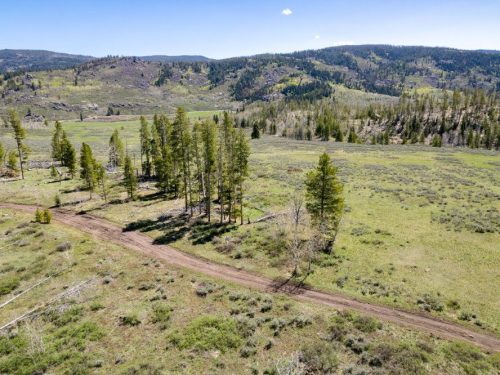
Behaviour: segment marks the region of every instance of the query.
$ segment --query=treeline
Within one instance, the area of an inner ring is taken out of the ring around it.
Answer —
[[[500,145],[500,101],[495,93],[489,94],[481,90],[465,91],[454,90],[452,93],[444,89],[440,95],[414,93],[401,95],[398,105],[370,106],[356,113],[355,118],[361,121],[360,128],[371,143],[379,143],[378,138],[381,127],[391,136],[399,137],[402,143],[427,143],[436,146],[443,144],[476,148],[498,149]]]
[[[337,103],[334,99],[289,101],[282,101],[275,103],[265,103],[240,114],[240,121],[253,128],[253,135],[265,133],[300,140],[314,140],[376,144],[403,143],[419,143],[439,146],[446,145],[493,149],[500,149],[500,101],[496,94],[479,90],[453,91],[443,90],[439,93],[434,92],[426,94],[406,93],[401,96],[397,104],[382,104],[353,108]]]

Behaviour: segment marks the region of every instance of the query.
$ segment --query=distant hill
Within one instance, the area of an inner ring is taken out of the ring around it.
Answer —
[[[198,55],[181,55],[177,56],[159,55],[152,55],[150,56],[140,56],[140,59],[147,61],[158,62],[205,62],[212,61],[214,60],[204,56]]]
[[[115,57],[98,58],[53,53],[45,51],[22,51],[4,50],[0,66],[30,67],[30,73],[0,76],[0,106],[11,106],[52,117],[69,118],[106,114],[108,105],[124,114],[152,113],[172,110],[178,104],[192,110],[237,108],[243,102],[297,99],[311,101],[334,95],[339,86],[362,93],[382,94],[385,99],[416,89],[428,90],[455,89],[478,89],[500,92],[500,51],[475,51],[441,48],[380,45],[360,45],[356,46],[343,46],[281,54],[270,54],[214,60],[201,56],[175,56]],[[82,59],[86,60],[71,69],[64,69]]]
[[[95,57],[80,55],[76,55],[40,50],[22,50],[4,49],[0,51],[0,72],[15,71],[35,71],[53,69],[63,69],[74,66],[93,59]]]

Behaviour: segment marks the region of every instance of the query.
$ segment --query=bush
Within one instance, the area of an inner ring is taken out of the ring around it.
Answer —
[[[70,242],[64,242],[58,245],[57,244],[56,250],[59,252],[61,252],[69,250],[73,247],[72,246]]]
[[[35,222],[40,223],[42,223],[43,219],[43,213],[38,207],[35,212]]]
[[[20,279],[17,277],[7,277],[3,276],[0,280],[0,296],[9,294],[12,291],[19,287],[20,283]]]
[[[54,201],[55,207],[60,207],[61,205],[61,199],[59,194],[56,194],[54,197]]]
[[[155,324],[159,324],[161,330],[167,329],[168,323],[170,321],[172,308],[163,303],[155,303],[153,306],[152,311],[151,322]]]
[[[317,373],[330,374],[338,367],[338,360],[332,345],[322,341],[316,341],[301,348],[301,360],[306,366],[308,373]]]
[[[298,328],[303,328],[308,325],[311,325],[312,323],[311,319],[309,317],[302,315],[298,315],[300,316],[295,316],[294,318],[290,320],[289,324],[294,326]]]
[[[371,333],[376,331],[377,330],[382,328],[382,324],[376,320],[370,317],[362,316],[358,316],[353,322],[353,324],[356,329],[365,333]]]
[[[42,222],[46,224],[50,224],[52,219],[52,215],[49,209],[45,209],[43,212],[43,220]]]
[[[372,349],[367,360],[370,365],[375,366],[382,366],[387,370],[386,372],[393,374],[426,374],[427,372],[424,363],[428,361],[427,356],[419,350],[406,344],[395,345],[381,344]]]
[[[141,322],[135,314],[130,315],[122,316],[119,317],[120,325],[127,326],[137,326],[142,323]]]
[[[421,306],[424,310],[429,312],[433,310],[434,311],[440,312],[444,310],[444,307],[443,303],[436,298],[429,294],[425,294],[425,295],[417,300],[417,304]]]
[[[96,311],[100,310],[104,308],[104,305],[102,303],[95,301],[90,304],[90,310],[92,311]]]
[[[194,349],[202,351],[218,350],[223,353],[230,349],[238,348],[242,342],[242,338],[235,320],[229,318],[225,318],[208,315],[196,318],[188,324],[182,333],[176,332],[170,336],[170,342],[174,345],[181,349]]]

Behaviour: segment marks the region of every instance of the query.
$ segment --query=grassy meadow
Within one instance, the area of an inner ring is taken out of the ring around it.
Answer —
[[[246,184],[245,225],[209,226],[198,221],[160,220],[167,213],[179,213],[183,205],[182,200],[167,200],[155,194],[154,182],[144,182],[139,185],[139,200],[128,202],[118,173],[111,176],[110,205],[95,195],[90,201],[88,192],[82,191],[78,180],[52,181],[48,169],[33,169],[27,172],[25,180],[0,184],[0,200],[53,206],[55,194],[59,194],[65,207],[79,211],[83,210],[144,232],[160,243],[165,243],[206,258],[276,278],[289,276],[291,270],[287,262],[286,245],[280,237],[292,195],[301,191],[305,173],[315,165],[321,152],[326,151],[330,154],[343,182],[346,207],[333,254],[319,256],[314,265],[314,271],[304,282],[316,288],[342,293],[361,299],[418,311],[423,311],[471,326],[498,333],[500,328],[500,292],[495,287],[500,277],[498,265],[500,232],[500,157],[498,152],[405,145],[376,146],[314,141],[294,141],[270,136],[251,141],[250,174]],[[123,140],[139,168],[138,121],[123,122],[64,122],[63,126],[77,149],[82,141],[89,143],[99,159],[107,160],[107,141],[115,128],[119,130]],[[28,132],[27,142],[33,150],[32,159],[48,159],[52,126],[47,129],[33,129]],[[274,213],[285,213],[274,220],[252,223],[260,218]],[[11,145],[8,134],[2,134],[0,142]],[[191,114],[194,120],[203,114]]]
[[[53,223],[46,225],[33,223],[31,215],[3,209],[0,215],[0,303],[4,303],[21,291],[41,281],[39,285],[0,308],[0,325],[4,324],[34,308],[39,307],[23,324],[12,328],[8,334],[0,335],[0,373],[18,374],[49,373],[85,374],[89,373],[146,374],[174,373],[185,374],[277,374],[289,367],[324,373],[338,370],[349,373],[372,372],[400,374],[407,373],[429,373],[452,374],[491,373],[498,369],[498,356],[487,355],[466,344],[445,341],[348,312],[338,313],[324,307],[295,302],[285,296],[260,293],[179,269],[120,247],[98,241],[80,231]]]

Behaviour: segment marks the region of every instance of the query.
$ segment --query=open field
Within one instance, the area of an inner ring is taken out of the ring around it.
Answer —
[[[295,302],[284,296],[260,293],[179,269],[108,243],[98,242],[90,236],[68,227],[53,223],[48,225],[30,223],[31,215],[2,208],[0,220],[1,257],[0,320],[1,326],[35,307],[40,307],[23,325],[0,337],[0,372],[26,374],[42,371],[60,373],[186,373],[259,374],[266,370],[268,374],[294,362],[315,371],[363,371],[399,374],[406,373],[442,373],[446,374],[489,373],[498,369],[498,356],[489,356],[465,344],[444,341],[347,312],[337,313],[319,306]],[[22,290],[27,291],[8,304],[4,304]],[[39,282],[43,282],[32,290],[27,289]]]
[[[338,292],[364,300],[421,311],[497,333],[500,328],[500,293],[492,286],[498,282],[500,207],[499,155],[495,152],[413,146],[375,146],[293,141],[272,137],[252,141],[252,151],[246,197],[246,215],[251,222],[265,215],[287,211],[291,195],[302,186],[304,174],[317,160],[319,153],[326,150],[331,155],[345,185],[346,211],[332,256],[322,256],[314,266],[314,273],[306,279],[306,284],[326,290]],[[112,177],[111,204],[106,205],[98,197],[89,202],[87,192],[79,190],[79,181],[51,182],[48,170],[35,169],[28,172],[26,180],[0,184],[0,201],[52,205],[56,194],[60,194],[64,207],[79,211],[85,210],[123,225],[129,225],[148,234],[160,243],[165,243],[200,256],[274,278],[289,276],[284,245],[279,243],[279,231],[283,219],[241,226],[205,227],[181,220],[157,221],[158,217],[169,212],[178,212],[183,202],[163,199],[155,194],[154,183],[141,183],[139,200],[128,203],[118,175]],[[90,144],[100,159],[107,158],[107,142],[113,130],[118,128],[132,153],[138,148],[138,122],[118,123],[68,123],[63,124],[75,146],[84,140]],[[47,158],[50,130],[31,130],[27,139],[37,158]]]

